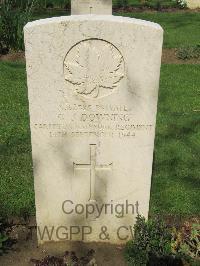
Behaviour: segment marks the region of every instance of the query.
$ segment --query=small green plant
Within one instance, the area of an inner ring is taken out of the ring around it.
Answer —
[[[177,3],[178,7],[179,7],[183,9],[187,7],[187,1],[185,0],[177,0]]]
[[[171,235],[169,230],[162,220],[158,219],[149,219],[147,222],[144,217],[138,216],[136,222],[134,226],[134,238],[132,241],[128,242],[126,248],[125,253],[125,257],[130,265],[136,266],[147,265],[150,261],[158,259],[162,257],[166,257],[171,255]],[[156,261],[155,264],[156,266]]]
[[[147,222],[144,217],[138,216],[136,222],[134,226],[134,236],[133,240],[127,243],[125,253],[125,257],[129,265],[133,266],[152,265],[183,265],[183,262],[192,266],[200,265],[200,225],[198,222],[194,224],[186,223],[179,229],[175,228],[170,228],[161,220],[157,219],[149,219]]]
[[[185,259],[190,261],[193,260],[199,260],[199,265],[200,263],[200,225],[199,223],[190,225],[189,223],[185,223],[183,227],[180,229],[173,228],[172,235],[172,247],[173,253],[178,254]]]
[[[193,59],[197,58],[196,59],[200,58],[200,44],[197,45],[193,47],[184,47],[180,48],[177,52],[177,56],[178,58],[184,60]]]

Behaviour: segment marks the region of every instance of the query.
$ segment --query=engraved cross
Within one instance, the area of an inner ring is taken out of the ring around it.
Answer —
[[[107,165],[97,165],[96,162],[96,144],[90,144],[90,163],[86,164],[79,164],[73,163],[74,168],[74,172],[76,170],[90,170],[90,196],[89,201],[95,202],[95,193],[96,175],[96,171],[105,170],[111,170],[112,168],[113,163],[111,163]]]

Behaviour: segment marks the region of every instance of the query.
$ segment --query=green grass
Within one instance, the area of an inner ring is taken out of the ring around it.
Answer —
[[[166,0],[142,0],[144,1],[138,0],[127,0],[127,4],[124,5],[123,3],[126,2],[123,0],[113,0],[113,7],[128,7],[145,7],[143,6],[155,8],[159,6],[158,5],[162,6],[163,8],[174,7],[178,7],[176,1]]]
[[[173,13],[165,12],[139,12],[135,13],[118,13],[114,15],[126,16],[135,18],[142,19],[158,23],[163,27],[164,31],[164,48],[176,48],[186,46],[195,46],[200,43],[200,12],[193,12],[195,13],[187,12],[171,12]],[[32,20],[43,18],[52,17],[54,16],[69,15],[64,11],[49,10],[51,11],[43,12],[45,11],[34,13]]]
[[[25,68],[24,64],[18,63],[4,63],[0,62],[0,93],[1,97],[0,106],[0,216],[5,214],[12,215],[22,215],[27,212],[30,213],[34,211],[34,201],[33,178],[32,172],[31,151],[29,124],[27,95],[26,82]]]
[[[151,197],[151,213],[159,213],[179,215],[198,215],[200,211],[199,196],[200,198],[200,156],[199,152],[200,146],[200,96],[199,81],[200,65],[163,65],[161,73],[160,93],[159,98],[155,147],[155,156]]]
[[[158,23],[163,27],[164,31],[164,48],[176,48],[184,46],[195,46],[200,43],[200,13],[180,12],[169,13],[169,12],[153,12],[151,13],[127,13],[126,16],[147,20]]]
[[[200,102],[199,77],[200,65],[163,65],[161,71],[161,78],[155,149],[155,155],[152,188],[151,195],[151,214],[155,213],[180,215],[196,215],[200,213],[200,206],[199,202],[200,192],[200,167],[198,154],[200,146],[200,113],[194,110],[200,110]],[[0,216],[11,215],[22,215],[27,212],[34,213],[34,196],[30,138],[25,67],[23,63],[12,63],[0,62],[0,90],[1,96],[0,115],[1,119],[0,136],[0,182],[1,186],[0,199]]]

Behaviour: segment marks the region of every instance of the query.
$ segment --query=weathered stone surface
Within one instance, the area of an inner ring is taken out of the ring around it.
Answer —
[[[51,239],[56,240],[67,239],[72,240],[99,241],[115,243],[124,243],[131,235],[130,229],[138,212],[145,216],[148,216],[156,116],[163,32],[160,26],[156,24],[140,20],[122,17],[87,15],[47,19],[28,23],[25,28],[25,38],[30,116],[35,183],[38,235],[40,243],[50,240],[46,233],[43,237],[42,232],[46,225],[50,231]],[[90,213],[95,208],[94,214],[86,214],[86,207]],[[99,216],[97,207],[102,208],[102,212]],[[70,227],[73,232],[78,234],[70,235]],[[103,233],[106,228],[109,237]]]
[[[107,15],[111,15],[112,13],[112,0],[72,0],[71,3],[71,14],[74,15],[90,14]]]

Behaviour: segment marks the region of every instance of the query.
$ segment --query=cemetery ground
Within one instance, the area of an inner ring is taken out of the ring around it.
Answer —
[[[139,13],[127,13],[122,15],[158,22],[165,29],[164,42],[164,54],[161,75],[158,108],[154,158],[150,208],[150,217],[160,215],[169,223],[180,223],[194,219],[199,219],[200,208],[199,199],[200,194],[199,190],[200,184],[199,176],[200,172],[199,156],[200,138],[200,85],[200,63],[198,58],[192,58],[188,60],[177,59],[175,55],[182,47],[194,47],[199,45],[200,27],[200,12],[182,12],[164,13],[153,12]],[[16,223],[27,223],[31,226],[32,221],[31,217],[35,215],[33,179],[31,155],[31,148],[28,109],[27,87],[26,82],[25,63],[23,59],[23,54],[13,54],[1,58],[0,65],[0,83],[1,101],[0,110],[1,114],[0,141],[0,171],[1,185],[0,202],[1,216],[4,218],[8,217]],[[24,265],[22,261],[28,265],[29,258],[41,258],[48,254],[53,254],[51,245],[43,249],[36,249],[35,236],[30,236],[26,226],[22,226],[19,232],[12,231],[13,235],[18,235],[21,240],[14,252],[0,258],[0,265]],[[123,265],[121,248],[115,249],[108,245],[89,245],[87,247],[98,250],[96,259],[103,265]],[[34,14],[34,19],[60,15],[56,12],[52,11],[44,14]],[[61,245],[56,254],[62,254],[65,248]]]
[[[157,121],[157,126],[155,146],[155,154],[151,200],[151,214],[180,215],[187,216],[200,214],[199,195],[199,158],[198,154],[199,146],[199,100],[197,96],[199,93],[199,75],[200,65],[190,64],[181,65],[169,64],[163,64],[161,70],[160,90]],[[0,68],[1,74],[0,81],[2,90],[1,109],[1,117],[2,121],[1,134],[1,187],[2,191],[1,196],[1,212],[5,215],[15,215],[19,216],[23,215],[34,214],[34,200],[33,181],[29,124],[26,80],[25,64],[18,62],[0,62]]]

